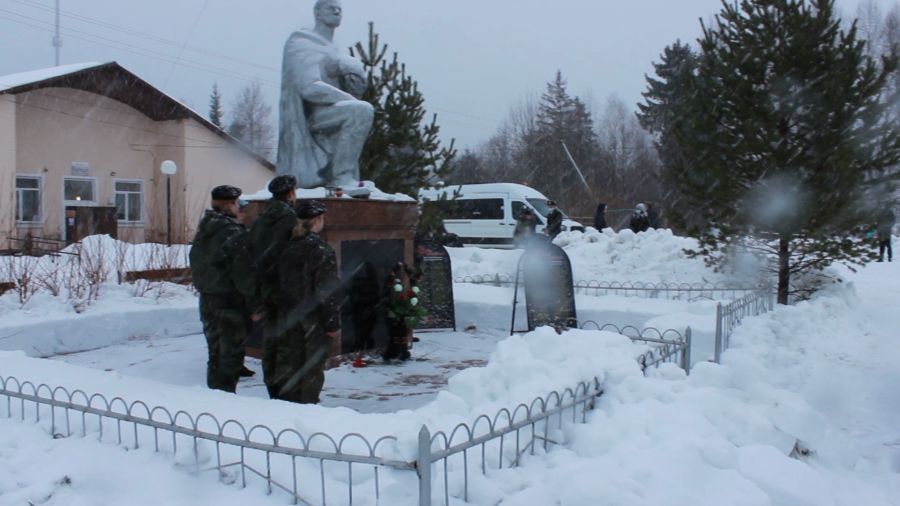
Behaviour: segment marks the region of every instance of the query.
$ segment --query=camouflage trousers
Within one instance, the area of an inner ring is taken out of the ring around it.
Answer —
[[[303,326],[299,325],[284,332],[278,332],[275,325],[267,326],[267,334],[265,338],[263,356],[263,365],[264,379],[270,398],[305,404],[315,404],[319,402],[319,396],[324,384],[324,368],[329,355],[328,337],[315,331],[307,332]]]
[[[245,351],[244,345],[250,330],[249,313],[236,302],[240,296],[204,295],[200,295],[200,315],[208,347],[207,386],[212,389],[217,389],[229,392],[235,392],[244,361]]]

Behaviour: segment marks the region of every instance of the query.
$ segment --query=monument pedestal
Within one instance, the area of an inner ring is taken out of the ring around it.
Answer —
[[[342,321],[342,353],[360,349],[384,348],[388,338],[387,326],[378,303],[385,292],[389,270],[400,261],[413,266],[414,240],[418,216],[418,202],[338,198],[317,199],[326,205],[327,209],[322,237],[335,251],[343,288]],[[261,211],[267,201],[255,201],[245,207],[246,223],[250,223]],[[261,354],[261,341],[257,335],[248,342],[247,355],[259,358]]]

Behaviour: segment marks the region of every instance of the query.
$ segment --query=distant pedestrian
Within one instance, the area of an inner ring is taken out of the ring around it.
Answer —
[[[555,201],[549,200],[547,204],[549,211],[547,215],[547,224],[545,230],[551,241],[557,237],[561,233],[563,217],[562,213],[558,208]]]
[[[892,239],[893,227],[895,224],[895,215],[890,207],[886,207],[879,217],[877,225],[877,235],[879,243],[879,257],[878,262],[883,262],[886,250],[888,257],[888,262],[892,262]]]
[[[533,212],[528,208],[524,208],[518,216],[514,234],[514,242],[517,247],[523,247],[525,246],[534,239],[537,222],[537,220]]]
[[[252,310],[256,305],[256,275],[248,251],[247,234],[243,225],[238,222],[240,189],[232,186],[219,186],[212,190],[211,209],[206,211],[198,227],[189,256],[193,283],[199,293],[199,310],[208,347],[207,384],[209,388],[235,393],[239,378],[246,369],[243,364],[245,342],[251,328]]]
[[[601,231],[608,227],[605,214],[607,209],[607,203],[599,203],[595,212],[594,219],[594,227],[599,231]]]
[[[317,201],[306,201],[298,206],[296,213],[299,220],[292,232],[292,238],[282,250],[278,263],[278,293],[279,329],[277,342],[265,341],[265,355],[273,361],[264,381],[271,397],[298,403],[317,404],[324,384],[324,371],[341,351],[341,338],[340,283],[335,252],[319,235],[325,225],[325,206]]]
[[[655,203],[649,202],[646,204],[649,228],[658,229],[660,228],[660,215],[659,210]]]
[[[650,225],[649,218],[647,214],[646,207],[643,203],[636,204],[636,206],[630,220],[629,227],[633,232],[638,233],[647,231]]]

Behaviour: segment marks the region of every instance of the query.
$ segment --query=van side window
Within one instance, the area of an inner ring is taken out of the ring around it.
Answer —
[[[503,199],[473,199],[469,200],[463,200],[459,201],[461,209],[461,219],[499,220],[503,219]]]

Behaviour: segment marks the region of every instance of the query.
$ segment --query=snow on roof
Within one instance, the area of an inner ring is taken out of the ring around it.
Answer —
[[[47,68],[2,76],[0,76],[0,93],[12,88],[38,82],[84,70],[90,68],[104,65],[104,63],[88,62]]]

